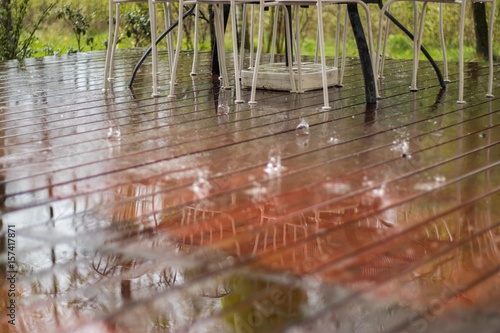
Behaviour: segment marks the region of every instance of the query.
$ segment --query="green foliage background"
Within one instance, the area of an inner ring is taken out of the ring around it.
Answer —
[[[36,34],[36,41],[33,45],[34,52],[33,56],[41,56],[73,52],[78,48],[71,27],[62,20],[57,20],[54,9],[52,14],[44,22]],[[82,7],[82,12],[92,18],[90,26],[86,36],[92,38],[92,42],[88,44],[83,43],[82,51],[105,49],[107,44],[108,0],[87,0],[71,4],[76,7]],[[424,37],[424,44],[437,59],[441,58],[438,35],[438,5],[430,3],[427,10]],[[458,60],[457,52],[459,5],[447,5],[445,13],[445,34],[447,41],[449,60]],[[304,54],[314,54],[315,50],[316,23],[315,8],[301,9],[301,25],[302,49]],[[410,40],[399,32],[395,26],[391,24],[391,34],[389,40],[387,55],[392,58],[412,58],[412,45]],[[337,5],[325,6],[324,12],[325,34],[327,38],[327,51],[329,55],[334,54],[334,34],[336,23],[336,15]],[[411,29],[413,13],[412,1],[406,1],[393,4],[391,11],[403,24]],[[477,60],[474,49],[475,41],[472,14],[469,7],[468,19],[466,27],[466,60],[471,61]],[[141,42],[132,36],[128,37],[124,29],[124,18],[122,14],[120,42],[119,47],[129,47],[144,46],[149,44],[149,39]],[[26,24],[33,24],[42,6],[51,3],[47,0],[31,0],[31,10],[26,18]],[[376,38],[378,30],[379,12],[377,5],[370,5],[374,37]],[[210,33],[207,23],[202,23],[202,49],[210,49]],[[122,13],[128,12],[139,9],[145,10],[145,4],[123,4]],[[348,37],[349,43],[348,56],[356,56],[356,49],[349,26]],[[185,39],[186,47],[192,47],[192,30],[189,20],[183,29],[191,37]],[[495,40],[500,40],[500,25],[498,9],[495,31]],[[71,3],[61,0],[56,9]],[[266,20],[269,25],[272,21],[272,14],[266,14]],[[495,44],[495,55],[500,56],[500,46]],[[208,8],[202,8],[204,18],[208,17]],[[266,40],[270,40],[270,29],[266,29]],[[227,48],[232,47],[228,32]],[[158,18],[160,23],[162,18],[162,12],[158,10]],[[487,15],[489,15],[489,6],[487,6]],[[340,21],[344,23],[343,14]],[[360,10],[362,17],[364,13]]]

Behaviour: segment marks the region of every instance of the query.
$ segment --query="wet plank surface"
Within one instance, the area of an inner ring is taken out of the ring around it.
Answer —
[[[330,89],[333,110],[321,113],[322,91],[295,94],[261,91],[256,106],[232,104],[233,92],[221,90],[210,75],[210,53],[203,54],[198,76],[190,78],[191,53],[183,54],[176,100],[151,97],[149,65],[144,66],[131,91],[125,86],[139,53],[128,50],[119,52],[112,91],[102,92],[103,52],[94,52],[0,64],[0,172],[2,268],[2,304],[8,314],[0,319],[2,332],[438,332],[499,332],[500,260],[500,98],[485,99],[488,69],[482,64],[467,64],[466,105],[457,105],[457,66],[451,67],[451,83],[446,91],[441,91],[431,68],[424,64],[420,73],[418,94],[407,92],[412,68],[407,61],[388,61],[382,87],[383,97],[376,106],[366,106],[358,59],[350,60],[344,87]],[[167,72],[163,69],[160,82],[166,87]],[[498,81],[493,94],[500,96]]]

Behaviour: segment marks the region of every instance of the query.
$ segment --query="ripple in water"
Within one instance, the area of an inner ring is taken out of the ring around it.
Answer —
[[[207,197],[209,194],[211,187],[212,187],[208,181],[207,176],[207,172],[205,171],[200,171],[202,170],[198,171],[198,179],[193,183],[192,188],[193,191],[198,199],[202,199]]]
[[[297,135],[309,135],[309,125],[307,121],[303,118],[301,118],[300,123],[297,125],[296,130]]]
[[[269,175],[274,175],[278,174],[283,170],[283,166],[281,164],[281,157],[279,156],[271,156],[268,163],[267,163],[265,169],[264,167],[264,172]]]
[[[121,136],[121,131],[119,127],[118,126],[114,126],[109,128],[107,134],[107,138],[111,140],[119,140]]]

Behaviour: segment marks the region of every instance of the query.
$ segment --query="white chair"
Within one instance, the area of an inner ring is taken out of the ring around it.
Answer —
[[[109,0],[108,31],[108,41],[105,64],[104,77],[104,88],[105,90],[109,88],[109,81],[113,79],[114,55],[115,50],[118,38],[118,33],[120,17],[120,10],[121,4],[126,3],[147,3],[148,0]],[[115,8],[116,10],[116,19],[115,16]]]
[[[419,60],[419,54],[422,43],[424,21],[427,4],[431,2],[440,4],[440,11],[439,24],[441,44],[444,62],[443,69],[445,80],[449,81],[448,78],[448,68],[445,43],[443,33],[443,4],[457,4],[461,6],[459,28],[459,90],[457,103],[461,104],[465,103],[464,98],[464,40],[464,32],[466,7],[468,3],[481,2],[487,2],[491,3],[491,7],[488,37],[489,55],[489,75],[487,97],[493,97],[492,93],[493,85],[493,32],[496,4],[496,0],[389,0],[382,8],[380,14],[379,30],[376,67],[380,77],[382,77],[383,63],[385,56],[385,46],[388,33],[388,27],[386,24],[385,33],[383,29],[385,14],[389,9],[390,5],[396,1],[414,1],[414,44],[412,80],[410,88],[411,91],[418,91],[417,84],[417,76]],[[420,15],[418,12],[417,2],[423,3]]]
[[[215,25],[219,63],[221,67],[222,79],[222,87],[226,89],[229,85],[229,79],[225,61],[223,4],[230,4],[231,8],[232,34],[235,78],[235,86],[236,96],[235,103],[242,103],[239,75],[239,67],[237,43],[236,18],[235,8],[236,2],[242,2],[245,0],[226,0],[222,1],[210,0],[179,0],[178,26],[182,27],[183,23],[184,5],[189,5],[212,4],[214,7]],[[171,68],[171,76],[169,98],[175,98],[175,83],[177,67],[182,43],[183,33],[182,29],[178,29],[177,44],[173,58],[174,59]],[[150,0],[151,3],[150,10],[152,33],[152,40],[156,39],[156,22],[154,17],[155,9],[155,4],[165,2],[168,0]],[[153,42],[152,46],[153,66],[156,66],[157,60],[157,47]],[[195,69],[195,65],[197,61],[197,50],[195,50],[191,75],[196,75]],[[198,29],[196,16],[195,21],[195,46],[197,43],[197,39]],[[154,87],[157,86],[157,78],[153,76]],[[152,92],[156,97],[159,93],[157,88]],[[157,69],[155,67],[152,72],[155,73]],[[197,8],[195,13],[199,13]]]
[[[303,92],[300,85],[302,72],[300,50],[300,37],[298,32],[299,28],[298,23],[299,7],[303,5],[313,6],[317,6],[318,32],[318,41],[321,57],[322,79],[323,95],[324,103],[323,110],[331,110],[329,103],[326,58],[324,41],[323,26],[323,5],[328,4],[340,4],[355,3],[363,7],[366,13],[366,17],[368,34],[368,40],[370,44],[370,52],[374,51],[371,25],[370,12],[368,6],[361,0],[275,0],[275,2],[265,4],[269,7],[275,3],[284,7],[288,5],[294,6],[295,10],[296,24],[295,42],[296,48],[296,57],[298,74],[298,88],[295,88],[295,79],[291,86],[299,92]],[[258,45],[257,50],[257,57],[254,69],[254,76],[252,86],[251,102],[255,102],[256,79],[260,61],[262,45],[263,30],[259,29]],[[263,22],[263,5],[261,5],[259,21]],[[345,34],[344,32],[343,44],[343,48],[345,52]],[[343,56],[341,67],[344,67],[345,56]],[[336,53],[335,63],[338,64],[338,53]],[[339,36],[337,29],[336,38],[338,42]],[[375,64],[375,60],[372,55],[372,63]],[[340,76],[344,75],[342,69]],[[293,79],[293,72],[291,76]]]
[[[158,55],[156,42],[157,34],[156,5],[161,3],[163,7],[165,27],[170,27],[172,24],[172,4],[178,0],[109,0],[109,20],[108,45],[106,57],[105,72],[104,89],[109,89],[109,82],[112,78],[114,55],[115,49],[117,44],[120,18],[120,5],[124,3],[148,3],[151,32],[152,66],[153,88],[152,96],[159,96],[158,77]],[[175,55],[179,56],[179,52],[174,54],[173,33],[167,34],[168,64],[169,71],[174,77],[171,77],[171,86],[175,84],[175,72],[177,72],[173,70],[174,62],[176,67],[178,62]],[[198,9],[196,7],[195,18],[194,53],[191,75],[196,75],[196,68],[198,56],[198,31],[197,27],[199,15]],[[179,39],[182,40],[182,33],[182,29],[178,29],[181,33],[178,37],[178,41],[177,45],[179,45]],[[178,26],[182,28],[182,15]],[[183,13],[183,9],[178,11]]]
[[[175,56],[173,53],[173,45],[172,34],[168,34],[167,39],[167,46],[169,54],[170,88],[170,93],[169,97],[173,97],[173,93],[176,80],[176,71],[178,64],[178,59],[183,37],[182,29],[183,23],[183,0],[176,1],[172,0],[149,0],[149,11],[151,34],[152,75],[153,89],[152,96],[155,97],[159,96],[158,75],[158,48],[156,43],[157,37],[157,29],[156,8],[157,4],[163,4],[165,13],[165,22],[168,27],[171,20],[166,18],[171,14],[170,4],[173,2],[178,2],[179,9],[177,43],[175,50]]]

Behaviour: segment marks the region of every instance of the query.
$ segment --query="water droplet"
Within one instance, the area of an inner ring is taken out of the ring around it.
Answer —
[[[430,191],[438,187],[439,185],[435,182],[425,182],[421,183],[418,183],[414,185],[414,189],[416,190],[425,191]]]
[[[229,105],[221,101],[220,101],[218,105],[217,114],[220,115],[225,115],[229,114]]]
[[[444,183],[446,181],[446,177],[439,175],[438,175],[434,177],[434,180],[439,183]]]
[[[303,118],[301,118],[300,123],[297,125],[296,130],[297,135],[309,135],[309,125],[307,121]]]
[[[409,144],[408,140],[402,139],[398,139],[392,142],[394,146],[390,148],[392,151],[396,151],[400,152],[404,154],[408,154],[409,150]]]
[[[269,175],[279,174],[282,170],[283,168],[281,164],[281,157],[279,156],[271,156],[264,170],[265,173]]]
[[[365,176],[363,177],[362,186],[366,187],[370,187],[374,185],[374,182],[370,180]]]
[[[117,126],[113,126],[109,128],[107,134],[107,138],[111,140],[119,140],[121,136],[121,131],[119,127]]]
[[[262,202],[266,200],[266,197],[268,192],[266,188],[259,183],[254,181],[253,183],[253,187],[252,188],[245,191],[245,193],[251,196],[252,200],[252,202]]]
[[[208,181],[207,176],[207,171],[205,170],[199,170],[198,173],[198,179],[193,183],[192,188],[193,191],[199,200],[207,197],[212,186],[211,185]]]
[[[385,193],[385,185],[381,185],[380,187],[373,190],[372,192],[375,196],[380,197],[382,197]]]
[[[328,140],[328,143],[335,144],[339,142],[339,139],[334,137],[330,137]]]
[[[330,182],[332,183],[325,183],[324,186],[327,191],[334,194],[340,194],[338,195],[349,193],[351,190],[351,185],[348,183],[336,183]]]

